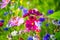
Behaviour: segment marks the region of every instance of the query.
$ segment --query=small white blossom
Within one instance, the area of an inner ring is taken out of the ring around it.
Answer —
[[[33,40],[38,40],[40,39],[36,36],[33,36]]]
[[[13,36],[16,36],[18,32],[14,30],[15,31],[11,32],[12,37]]]
[[[51,34],[53,35],[50,35],[50,38],[53,40],[55,40],[55,35]]]

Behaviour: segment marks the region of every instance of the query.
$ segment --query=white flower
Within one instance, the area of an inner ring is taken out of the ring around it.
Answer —
[[[19,33],[20,34],[24,33],[24,30],[20,30]]]
[[[13,36],[16,36],[18,32],[14,30],[15,31],[11,32],[12,37]]]
[[[20,35],[22,31],[20,29],[19,33]]]
[[[53,35],[50,35],[50,38],[53,40],[55,40],[55,35],[51,34]]]
[[[9,28],[13,26],[7,24],[7,25],[5,26]]]
[[[11,35],[7,35],[8,40],[12,40],[12,36]]]
[[[33,40],[37,40],[37,38],[33,37]]]
[[[33,36],[33,40],[38,40],[40,39],[36,36],[37,37]]]

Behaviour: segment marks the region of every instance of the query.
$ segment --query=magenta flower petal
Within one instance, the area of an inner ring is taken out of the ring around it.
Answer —
[[[33,27],[32,25],[32,29],[34,32],[37,28],[38,27],[34,25]]]

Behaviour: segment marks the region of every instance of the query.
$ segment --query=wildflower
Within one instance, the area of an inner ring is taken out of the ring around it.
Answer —
[[[55,11],[52,10],[48,10],[48,14],[51,14]]]
[[[13,19],[12,17],[8,24],[12,26],[20,26],[23,22],[24,24],[24,19],[22,18],[17,17],[13,17]]]
[[[16,32],[15,30],[11,32],[12,37],[13,36],[16,36],[17,34],[17,30]]]
[[[31,36],[29,36],[27,40],[33,40],[33,37]]]

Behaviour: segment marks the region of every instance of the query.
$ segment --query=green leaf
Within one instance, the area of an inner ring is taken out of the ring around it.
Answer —
[[[47,17],[55,19],[60,19],[60,11],[58,11],[54,13]]]

